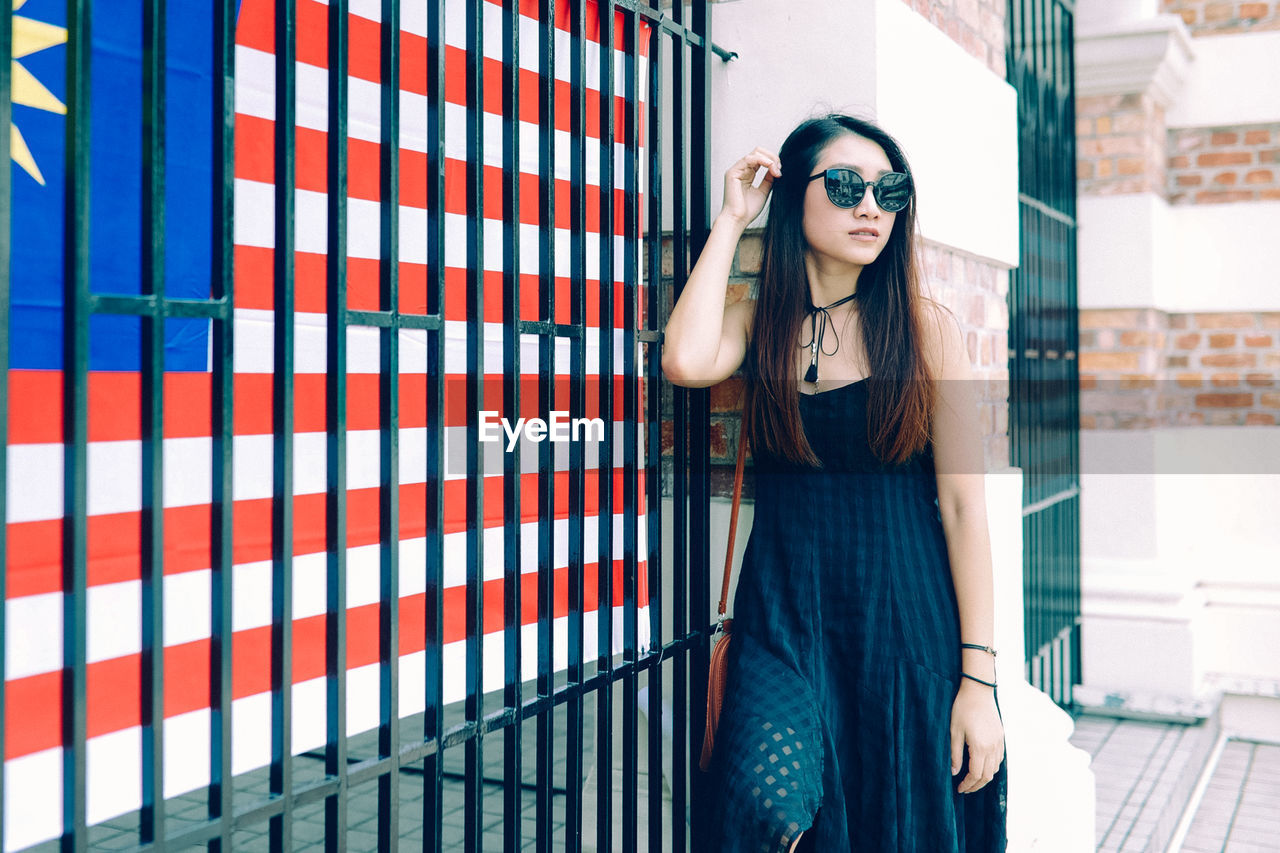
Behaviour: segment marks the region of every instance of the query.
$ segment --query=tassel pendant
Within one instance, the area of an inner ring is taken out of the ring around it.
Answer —
[[[804,376],[804,382],[816,384],[818,380],[817,361],[823,335],[829,314],[828,309],[839,305],[852,299],[857,295],[856,291],[824,307],[814,307],[810,304],[809,311],[813,314],[812,321],[814,329],[814,336],[810,344],[811,352],[811,362]],[[837,338],[837,349],[839,343]]]

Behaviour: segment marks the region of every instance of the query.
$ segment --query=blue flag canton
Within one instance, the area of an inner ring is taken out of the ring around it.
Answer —
[[[67,236],[66,229],[67,39],[65,3],[54,0],[25,0],[14,5],[14,47],[12,201],[12,256],[10,366],[15,369],[62,369]],[[93,16],[87,86],[89,163],[88,244],[90,289],[95,293],[134,294],[141,293],[143,241],[151,238],[142,217],[143,63],[142,3],[121,3]],[[213,42],[214,4],[184,3],[168,5],[166,28],[165,119],[163,179],[163,274],[166,296],[209,299],[213,244]],[[90,370],[140,370],[142,322],[139,317],[97,314],[90,321]],[[209,370],[209,320],[176,317],[165,321],[165,369],[179,371]]]

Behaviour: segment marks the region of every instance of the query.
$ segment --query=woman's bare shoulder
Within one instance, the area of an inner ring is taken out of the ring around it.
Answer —
[[[956,341],[958,337],[962,351],[964,337],[954,312],[941,302],[930,298],[923,299],[922,347],[927,364],[933,376],[941,376],[949,366],[948,362],[955,359]]]

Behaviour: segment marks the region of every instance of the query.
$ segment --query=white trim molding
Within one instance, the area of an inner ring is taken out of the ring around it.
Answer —
[[[1274,507],[1280,504],[1280,479],[1275,474],[1280,454],[1280,436],[1274,428],[1216,426],[1212,427],[1173,427],[1150,430],[1087,430],[1080,435],[1081,476],[1083,696],[1140,691],[1181,703],[1205,700],[1212,694],[1211,672],[1280,680],[1280,591],[1275,569],[1280,566],[1280,530],[1274,525]],[[1137,460],[1131,468],[1123,468],[1123,460]]]
[[[1078,260],[1079,308],[1084,309],[1151,307],[1170,312],[1280,311],[1280,295],[1275,270],[1280,269],[1280,243],[1273,236],[1280,233],[1280,201],[1248,201],[1226,204],[1172,205],[1152,192],[1079,197],[1077,214],[1079,226]]]
[[[1149,19],[1110,24],[1103,28],[1075,33],[1076,97],[1112,94],[1147,93],[1161,106],[1168,107],[1176,100],[1186,82],[1195,54],[1190,34],[1179,15],[1163,14]]]
[[[1280,121],[1280,29],[1260,32],[1197,37],[1194,42],[1196,61],[1178,101],[1168,110],[1166,117],[1170,127],[1209,127],[1263,124]]]

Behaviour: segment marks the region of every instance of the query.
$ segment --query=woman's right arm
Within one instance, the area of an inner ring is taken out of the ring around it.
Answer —
[[[687,387],[704,387],[716,384],[731,376],[740,366],[745,356],[748,333],[754,310],[754,300],[744,300],[725,307],[730,267],[739,241],[745,229],[761,212],[775,178],[781,174],[778,158],[766,149],[758,148],[730,167],[725,176],[725,204],[714,223],[707,241],[665,326],[662,349],[662,369],[667,378],[675,384]],[[761,167],[768,167],[759,187],[752,187],[756,173]]]

